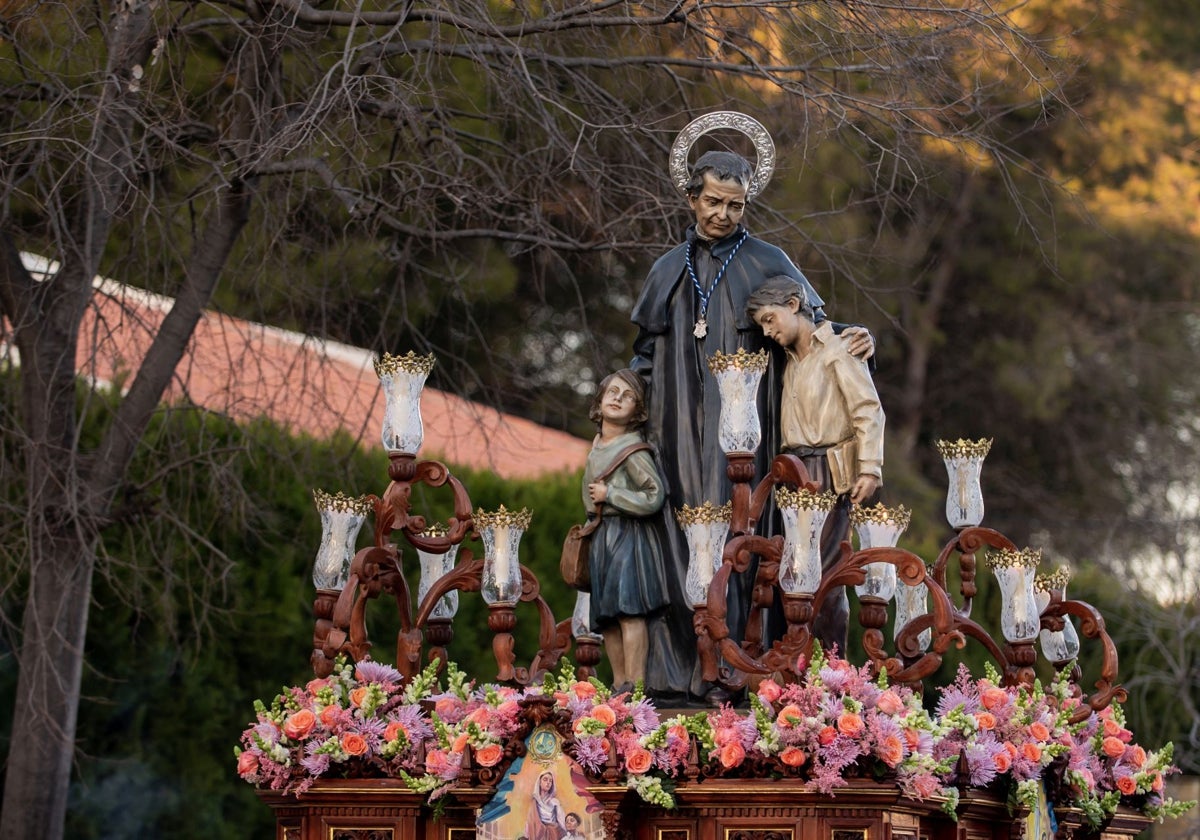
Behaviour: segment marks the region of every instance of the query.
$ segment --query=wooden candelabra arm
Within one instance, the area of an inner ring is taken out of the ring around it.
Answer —
[[[1116,682],[1118,675],[1118,652],[1106,629],[1105,621],[1097,609],[1089,603],[1077,600],[1060,600],[1056,592],[1042,615],[1043,620],[1073,615],[1080,618],[1080,633],[1090,639],[1099,639],[1102,647],[1101,675],[1094,685],[1096,689],[1095,693],[1083,696],[1081,705],[1072,716],[1072,722],[1083,720],[1093,711],[1098,711],[1110,705],[1113,701],[1124,702],[1128,696],[1126,690]]]
[[[963,605],[955,610],[962,616],[969,618],[973,599],[977,592],[976,581],[976,563],[975,554],[985,546],[1001,549],[1016,550],[1016,546],[1007,537],[992,529],[980,527],[970,527],[962,530],[944,546],[932,568],[933,578],[944,591],[948,592],[946,575],[951,555],[957,553],[959,557],[960,579],[960,593],[963,598]]]

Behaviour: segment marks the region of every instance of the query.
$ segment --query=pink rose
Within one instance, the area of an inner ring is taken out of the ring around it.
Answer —
[[[879,710],[885,714],[894,715],[899,713],[904,710],[905,706],[899,695],[894,691],[889,689],[883,692],[876,701],[876,705]]]
[[[243,777],[254,774],[258,771],[259,765],[259,759],[257,754],[247,750],[239,754],[237,761],[237,773]]]
[[[326,678],[317,678],[306,682],[305,690],[311,695],[314,695],[329,684],[329,680]]]
[[[317,718],[310,709],[303,709],[287,717],[283,725],[283,732],[286,737],[292,740],[302,740],[310,734],[317,723]]]
[[[737,729],[732,727],[718,727],[714,732],[714,741],[717,746],[723,746],[736,741],[740,741],[740,735]]]
[[[773,680],[769,679],[764,679],[759,684],[757,693],[760,699],[765,703],[771,704],[778,700],[781,696],[783,691],[781,686]]]
[[[837,739],[838,731],[831,726],[824,726],[818,734],[819,743],[824,746],[831,744]]]

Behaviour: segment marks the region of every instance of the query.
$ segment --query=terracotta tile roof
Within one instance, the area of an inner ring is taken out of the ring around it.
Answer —
[[[197,405],[243,420],[266,416],[292,430],[322,437],[343,428],[361,442],[381,448],[380,434],[384,403],[371,352],[207,311],[199,323],[166,398],[185,397]],[[525,478],[582,468],[591,445],[588,441],[441,391],[425,388],[421,404],[425,435],[421,457],[441,459],[455,466],[489,470],[505,478]],[[136,370],[174,301],[108,280],[97,279],[94,302],[83,322],[78,362],[81,374],[97,382],[118,383]],[[47,261],[25,255],[30,270],[46,270]]]

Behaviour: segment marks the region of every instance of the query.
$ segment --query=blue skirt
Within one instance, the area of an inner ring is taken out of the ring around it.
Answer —
[[[591,630],[599,633],[622,617],[649,617],[666,607],[668,600],[662,552],[654,517],[610,516],[605,517],[591,539],[589,558],[591,581]]]

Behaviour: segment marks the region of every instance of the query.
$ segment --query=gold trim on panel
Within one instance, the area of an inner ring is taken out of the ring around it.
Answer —
[[[835,828],[831,828],[830,840],[869,840],[869,830],[866,828]]]
[[[750,826],[730,827],[726,826],[724,834],[724,840],[794,840],[794,827],[776,827]]]
[[[683,826],[675,826],[666,828],[660,827],[656,829],[656,840],[691,840],[691,831],[689,827]]]

